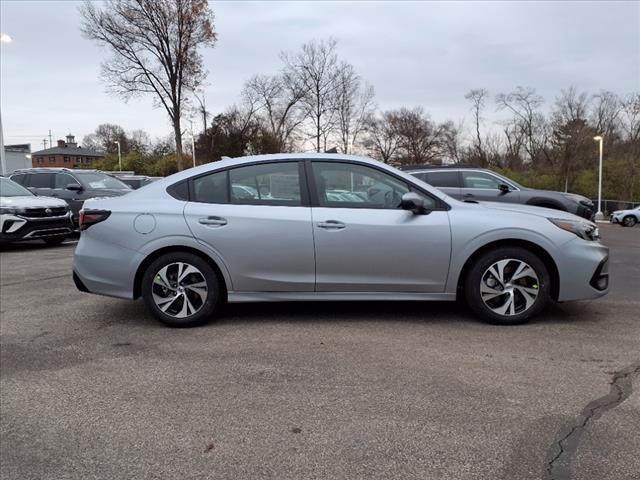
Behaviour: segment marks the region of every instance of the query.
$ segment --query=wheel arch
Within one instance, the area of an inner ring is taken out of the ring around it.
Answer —
[[[538,256],[543,262],[548,271],[551,278],[551,299],[558,301],[560,281],[558,268],[552,256],[542,247],[530,241],[512,238],[514,239],[502,239],[490,242],[478,248],[466,259],[457,281],[457,292],[461,292],[464,287],[464,283],[469,270],[478,257],[492,249],[504,247],[513,247],[515,246],[527,249]]]
[[[526,201],[526,205],[537,206],[543,208],[549,208],[558,210],[563,211],[569,211],[562,203],[555,200],[542,197],[534,197]]]
[[[198,256],[207,262],[213,269],[220,283],[223,299],[225,302],[229,288],[227,280],[220,267],[214,259],[204,252],[195,248],[188,246],[181,245],[179,246],[168,246],[157,249],[147,255],[137,268],[134,278],[133,293],[133,298],[138,299],[141,295],[142,283],[142,279],[147,268],[151,263],[164,254],[175,252],[181,252],[190,253]]]

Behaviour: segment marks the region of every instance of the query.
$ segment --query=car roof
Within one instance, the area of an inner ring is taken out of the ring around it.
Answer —
[[[80,173],[94,172],[104,173],[95,169],[70,169],[62,167],[34,167],[32,168],[27,168],[19,169],[15,170],[12,174],[23,173],[51,173],[55,172]]]
[[[275,161],[315,160],[320,161],[352,161],[384,166],[386,168],[392,168],[388,165],[368,157],[354,155],[319,153],[279,153],[277,154],[269,154],[248,156],[232,158],[226,157],[221,160],[208,163],[199,166],[186,169],[165,178],[169,179],[173,182],[196,175],[220,169],[248,164]]]

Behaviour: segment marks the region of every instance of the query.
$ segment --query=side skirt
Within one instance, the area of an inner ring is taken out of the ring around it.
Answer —
[[[406,293],[402,292],[240,292],[228,291],[228,303],[271,302],[304,301],[455,301],[457,296],[453,293],[417,293],[410,292]]]

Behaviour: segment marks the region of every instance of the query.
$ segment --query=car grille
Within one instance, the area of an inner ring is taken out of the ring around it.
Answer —
[[[68,208],[64,207],[54,207],[52,208],[29,208],[19,215],[23,217],[28,218],[42,218],[62,216],[66,214]]]

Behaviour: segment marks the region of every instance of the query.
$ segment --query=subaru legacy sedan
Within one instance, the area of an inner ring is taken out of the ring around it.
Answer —
[[[80,291],[128,299],[143,298],[150,312],[165,325],[180,327],[200,325],[216,315],[224,302],[426,300],[453,301],[462,296],[479,319],[497,324],[521,324],[540,312],[549,302],[596,298],[608,292],[608,248],[600,243],[597,225],[570,213],[538,207],[500,203],[471,204],[457,201],[413,176],[368,158],[335,154],[279,154],[223,160],[183,171],[121,197],[87,200],[80,215],[81,237],[75,252],[73,277]]]

